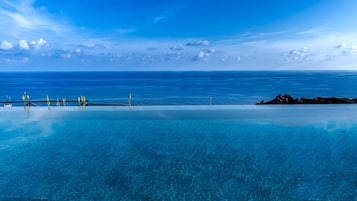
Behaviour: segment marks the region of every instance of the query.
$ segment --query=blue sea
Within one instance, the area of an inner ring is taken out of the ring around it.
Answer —
[[[34,99],[45,99],[46,94],[52,99],[60,98],[75,99],[79,96],[86,96],[90,103],[127,103],[128,94],[132,93],[132,104],[141,105],[205,105],[210,103],[211,96],[213,105],[229,105],[254,104],[263,100],[269,100],[281,93],[286,93],[298,97],[332,96],[343,97],[357,97],[356,91],[357,87],[357,72],[336,71],[312,72],[301,72],[287,71],[265,72],[236,71],[232,72],[227,72],[85,72],[20,73],[0,73],[1,86],[0,100],[6,100],[6,95],[11,96],[13,100],[21,100],[21,95],[26,91]]]
[[[24,106],[19,105],[12,108],[0,108],[0,201],[95,200],[141,200],[148,201],[171,200],[207,200],[278,201],[357,201],[357,105],[254,105],[257,101],[273,99],[277,95],[287,93],[296,97],[331,96],[357,98],[357,72],[334,71],[324,72],[249,72],[116,72],[0,73],[1,86],[0,91],[4,101],[8,95],[14,100],[20,100],[25,90],[32,100],[43,100],[47,94],[52,99],[60,98],[75,99],[79,96],[86,96],[90,103],[128,103],[128,93],[132,95],[132,107],[97,106],[79,107],[75,103],[59,107],[51,105],[50,111],[46,106],[32,107],[25,113]]]

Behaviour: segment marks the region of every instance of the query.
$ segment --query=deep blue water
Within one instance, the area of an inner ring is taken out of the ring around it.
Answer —
[[[334,96],[355,97],[357,72],[244,72],[129,73],[1,73],[2,93],[9,95],[14,99],[26,90],[33,99],[44,97],[48,93],[50,97],[63,96],[69,98],[84,94],[92,101],[112,101],[125,102],[129,92],[133,93],[133,102],[145,106],[123,107],[53,107],[49,110],[45,107],[32,107],[30,112],[24,112],[24,107],[16,107],[11,110],[0,107],[0,201],[86,200],[212,200],[283,201],[315,201],[320,200],[357,201],[357,105],[310,105],[258,106],[253,104],[261,99],[269,99],[280,93],[289,93],[295,96]],[[209,96],[213,97],[214,106],[208,106]],[[162,106],[165,104],[176,104],[171,106]],[[186,103],[195,105],[187,107]]]
[[[254,104],[263,100],[269,100],[281,93],[288,93],[296,97],[334,96],[343,97],[356,97],[357,81],[357,72],[332,71],[326,72],[302,72],[278,71],[276,72],[85,72],[33,73],[0,73],[1,86],[0,100],[5,100],[7,94],[18,101],[25,91],[30,94],[32,99],[44,99],[47,93],[53,99],[60,98],[75,99],[79,96],[84,95],[93,103],[98,102],[106,102],[127,103],[128,94],[132,93],[132,104],[147,105],[195,104],[209,104],[209,97],[212,97],[213,104]]]

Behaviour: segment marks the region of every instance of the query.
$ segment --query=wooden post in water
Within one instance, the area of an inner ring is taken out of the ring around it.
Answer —
[[[48,95],[46,95],[46,100],[48,108],[49,111],[50,109],[50,100]]]
[[[81,99],[79,95],[77,99],[78,103],[78,106],[80,106]]]
[[[130,110],[131,108],[132,102],[131,104],[132,97],[131,93],[129,93],[128,98],[128,103]]]
[[[57,95],[57,99],[56,106],[59,107],[60,107],[60,103],[59,98]]]
[[[83,111],[85,109],[87,105],[87,101],[86,96],[83,96]]]
[[[22,100],[24,103],[24,110],[25,112],[29,112],[30,110],[31,103],[30,101],[30,97],[25,91],[24,94],[22,96]]]
[[[12,109],[12,106],[11,97],[7,95],[7,103],[4,103],[4,107],[10,109]]]

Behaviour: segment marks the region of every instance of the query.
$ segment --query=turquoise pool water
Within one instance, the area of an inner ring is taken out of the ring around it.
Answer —
[[[83,110],[77,107],[32,108],[29,113],[23,112],[22,106],[11,109],[0,108],[0,200],[242,200],[258,201],[275,200],[330,200],[353,201],[357,199],[357,105],[254,106],[240,105],[227,105],[225,106],[146,106],[129,108],[125,107],[89,107]]]

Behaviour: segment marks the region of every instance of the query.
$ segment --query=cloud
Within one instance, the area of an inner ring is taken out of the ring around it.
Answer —
[[[288,52],[286,56],[286,60],[289,61],[296,62],[300,62],[307,61],[312,55],[307,47],[304,47],[300,49],[295,49]]]
[[[212,48],[207,50],[206,51],[207,54],[212,54],[216,52],[216,50]]]
[[[236,58],[236,62],[240,62],[241,58],[242,57],[238,56]]]
[[[334,51],[331,51],[330,55],[329,53],[329,60],[334,59],[336,59],[340,56],[349,57],[354,57],[356,55],[357,51],[357,46],[355,45],[347,45],[347,43],[341,43],[341,44],[334,46],[333,47]]]
[[[163,20],[167,18],[167,16],[163,15],[162,15],[155,17],[153,20],[153,21],[155,24],[158,23]]]
[[[86,49],[96,49],[99,50],[97,49],[105,50],[109,48],[101,44],[89,43],[83,43],[85,44],[81,44],[80,43],[79,48]]]
[[[22,50],[29,50],[30,48],[29,49],[29,45],[27,41],[28,40],[20,40],[19,43],[19,48]]]
[[[342,49],[347,47],[347,44],[346,43],[342,43],[334,47],[337,48],[341,48]]]
[[[47,45],[47,41],[46,41],[42,38],[40,38],[37,43],[40,47],[41,46]]]
[[[357,45],[352,45],[351,47],[352,51],[357,52]]]
[[[199,51],[198,55],[197,53],[197,58],[204,58],[206,55],[206,53],[202,51]]]
[[[180,52],[173,52],[169,53],[166,53],[164,56],[166,61],[178,61],[184,58],[185,55]]]
[[[320,30],[316,28],[314,28],[307,30],[296,33],[299,35],[314,34],[318,32]]]
[[[181,51],[185,49],[181,46],[172,46],[168,49],[175,51]]]
[[[8,66],[40,66],[39,68],[48,69],[52,67],[65,66],[62,70],[97,70],[98,66],[103,66],[103,70],[171,70],[214,70],[218,69],[241,70],[249,69],[260,70],[278,69],[282,70],[305,69],[322,69],[332,66],[336,67],[339,61],[344,67],[352,69],[354,65],[352,61],[357,57],[357,40],[352,33],[349,38],[336,34],[318,36],[314,34],[299,36],[294,32],[275,37],[264,35],[258,38],[240,36],[211,41],[205,40],[179,39],[159,39],[151,40],[143,38],[139,39],[129,38],[125,40],[114,38],[92,38],[85,35],[81,38],[67,39],[53,41],[53,36],[44,34],[35,37],[31,36],[21,37],[23,44],[15,44],[11,51],[1,51],[0,66],[6,62],[10,63],[10,59],[18,62]],[[29,59],[27,63],[21,59],[26,57]],[[5,38],[9,41],[18,41],[11,38]],[[32,51],[19,51],[28,49]]]
[[[35,23],[34,23],[24,16],[18,13],[4,12],[4,14],[8,16],[13,22],[15,24],[19,27],[29,29],[33,29]]]
[[[210,56],[216,52],[216,50],[212,48],[213,49],[208,49],[199,51],[195,57],[192,59],[196,61],[201,59],[206,58]]]
[[[210,42],[207,40],[196,40],[198,41],[194,41],[186,43],[186,46],[206,46],[210,45]]]
[[[2,41],[0,45],[0,49],[5,50],[9,50],[13,48],[13,44],[10,42],[6,40]]]
[[[37,41],[30,41],[30,42],[29,44],[33,47],[37,49],[38,49],[44,46],[48,46],[49,45],[46,40],[45,40],[42,38],[41,38]]]
[[[56,37],[59,38],[68,38],[68,36],[74,37],[73,28],[64,20],[57,16],[55,20],[54,15],[50,15],[43,7],[44,6],[36,5],[39,3],[35,0],[0,0],[0,27],[6,27],[6,32],[1,32],[0,35],[1,37],[5,37],[9,39],[28,38],[38,38],[44,35],[48,36],[50,38]]]

